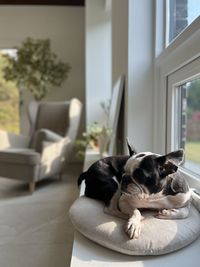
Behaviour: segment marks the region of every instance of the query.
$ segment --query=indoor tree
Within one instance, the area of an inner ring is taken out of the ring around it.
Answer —
[[[35,40],[29,37],[25,39],[19,47],[16,47],[17,53],[16,57],[11,56],[8,54],[3,55],[7,60],[7,65],[3,68],[4,77],[6,81],[11,81],[15,82],[19,90],[27,90],[31,92],[35,100],[39,101],[45,97],[49,90],[53,86],[58,87],[66,79],[71,68],[68,63],[63,62],[58,60],[56,54],[51,51],[50,40],[48,39],[37,39]]]

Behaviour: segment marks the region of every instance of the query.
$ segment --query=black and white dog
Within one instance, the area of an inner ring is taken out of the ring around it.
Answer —
[[[79,186],[84,179],[86,184],[85,195],[88,197],[100,200],[105,203],[105,207],[104,211],[109,214],[122,218],[128,219],[125,230],[130,238],[138,238],[141,231],[141,222],[143,218],[139,209],[153,209],[158,210],[157,217],[161,219],[175,219],[187,217],[189,212],[190,192],[188,184],[178,171],[178,165],[183,161],[184,153],[182,149],[172,152],[162,156],[148,152],[140,153],[136,153],[134,149],[128,144],[130,156],[115,156],[107,157],[98,161],[91,165],[87,171],[82,173],[77,181]]]

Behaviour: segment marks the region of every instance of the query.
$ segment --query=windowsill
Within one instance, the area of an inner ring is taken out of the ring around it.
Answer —
[[[200,190],[200,180],[196,175],[184,168],[180,167],[179,168],[181,172],[185,177],[188,182],[190,187],[192,188],[196,188],[196,189]]]
[[[196,263],[200,261],[200,255],[199,251],[200,247],[200,238],[188,246],[178,251],[166,255],[158,256],[130,256],[118,253],[103,247],[89,240],[79,233],[80,232],[75,231],[74,238],[71,263],[71,267],[107,267],[105,266],[114,267],[135,267],[133,266],[140,267],[154,267],[167,266],[196,267]],[[99,154],[96,152],[91,150],[87,150],[85,160],[84,167],[84,171],[95,161],[99,158]],[[81,189],[81,196],[84,191],[84,184]]]

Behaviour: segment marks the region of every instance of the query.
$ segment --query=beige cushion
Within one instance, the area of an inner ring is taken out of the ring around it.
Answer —
[[[40,154],[32,150],[33,149],[8,148],[9,149],[0,150],[0,162],[3,163],[22,164],[35,165],[40,163]]]
[[[40,158],[40,154],[30,149],[8,148],[9,149],[0,150],[0,169],[1,177],[6,177],[15,179],[19,180],[23,180],[27,182],[33,181],[37,181],[38,180],[39,168]]]
[[[99,244],[119,252],[130,255],[156,255],[165,254],[183,248],[195,240],[200,234],[200,215],[194,206],[191,205],[189,217],[185,219],[173,220],[164,220],[153,217],[153,212],[148,211],[142,213],[145,218],[142,225],[142,230],[139,239],[135,240],[130,240],[123,230],[126,221],[106,214],[103,211],[103,204],[100,202],[83,196],[75,201],[70,210],[70,218],[75,228],[83,234],[83,235]]]

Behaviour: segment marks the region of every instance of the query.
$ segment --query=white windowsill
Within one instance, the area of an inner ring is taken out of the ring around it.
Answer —
[[[196,267],[200,261],[200,238],[190,245],[176,252],[161,256],[130,256],[121,254],[108,249],[101,246],[89,240],[79,233],[80,232],[75,231],[74,238],[71,263],[71,267],[113,267],[135,267],[133,266],[141,267],[145,266],[146,267],[166,267],[170,266],[177,267],[175,266],[188,267]],[[86,153],[84,167],[84,171],[95,161],[99,158],[98,153],[90,150],[89,149]],[[84,191],[84,184],[81,189],[81,196]]]

